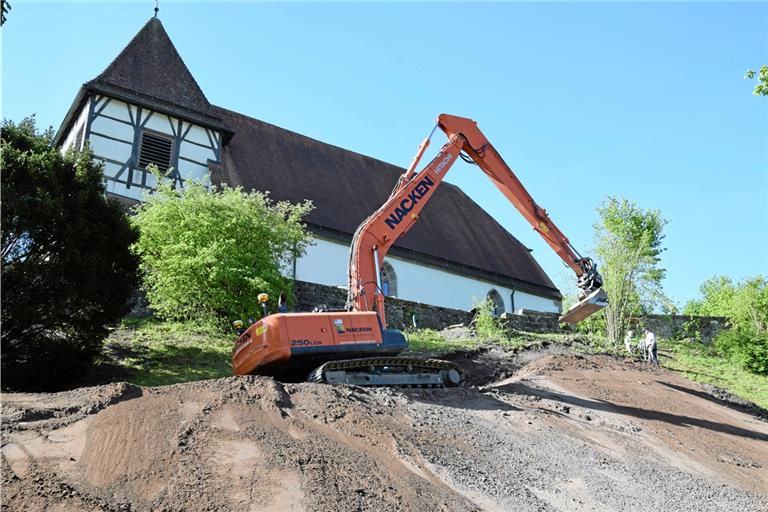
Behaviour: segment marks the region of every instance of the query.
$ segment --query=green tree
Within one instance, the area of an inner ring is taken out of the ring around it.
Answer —
[[[768,281],[762,276],[747,279],[735,284],[729,277],[717,276],[706,281],[700,286],[701,298],[689,301],[684,308],[684,313],[691,315],[727,316],[732,330],[719,334],[715,341],[715,347],[745,368],[756,373],[768,374]]]
[[[98,351],[108,332],[105,326],[117,321],[127,309],[127,302],[137,282],[137,261],[128,248],[137,238],[119,204],[105,199],[101,167],[93,163],[90,151],[62,153],[52,145],[52,133],[38,134],[33,117],[16,124],[4,120],[1,131],[2,241],[2,383],[4,388],[34,390],[55,389],[76,381]]]
[[[684,315],[701,316],[728,316],[731,312],[731,304],[736,290],[731,279],[724,276],[717,276],[709,279],[700,285],[699,290],[702,296],[702,299],[692,299],[685,304],[683,311]]]
[[[660,285],[666,271],[660,267],[660,255],[664,250],[662,243],[664,237],[663,229],[667,222],[658,210],[644,210],[628,200],[610,197],[598,207],[599,221],[594,227],[597,259],[610,305],[604,309],[606,332],[609,342],[616,344],[622,340],[631,317],[649,311],[664,298]]]
[[[222,320],[258,314],[261,309],[256,295],[265,292],[276,298],[281,291],[291,294],[291,281],[285,276],[293,258],[302,254],[310,240],[301,220],[312,208],[310,201],[299,204],[271,201],[267,195],[224,186],[212,192],[200,183],[187,182],[183,189],[177,190],[159,176],[158,190],[138,206],[132,220],[141,233],[134,247],[134,251],[140,258],[143,283],[150,305],[160,317],[171,319]]]
[[[768,65],[762,65],[758,73],[751,69],[747,71],[745,75],[745,79],[753,79],[757,76],[758,83],[754,87],[753,94],[757,96],[768,96]]]

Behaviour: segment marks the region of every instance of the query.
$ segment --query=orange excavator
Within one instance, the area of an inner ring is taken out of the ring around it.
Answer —
[[[236,343],[232,355],[234,374],[275,374],[290,369],[312,369],[309,381],[363,385],[457,386],[464,380],[460,368],[448,361],[398,356],[408,347],[405,335],[398,330],[387,328],[379,271],[390,247],[418,221],[419,215],[458,158],[478,166],[491,180],[562,259],[576,274],[581,292],[578,301],[559,321],[575,324],[607,305],[608,299],[594,261],[578,253],[549,217],[546,211],[535,202],[509,167],[471,119],[441,114],[433,131],[421,144],[411,164],[398,180],[388,200],[358,227],[352,241],[348,271],[348,297],[346,310],[305,313],[279,313],[267,315],[243,331]],[[437,127],[447,135],[448,141],[429,164],[420,171],[415,172]]]

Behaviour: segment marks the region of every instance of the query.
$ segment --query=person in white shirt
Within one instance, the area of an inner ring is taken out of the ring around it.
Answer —
[[[624,342],[625,346],[625,350],[630,354],[633,354],[634,348],[632,345],[632,339],[634,336],[634,334],[632,330],[628,330],[625,335]]]
[[[653,332],[652,333],[647,327],[645,330],[645,337],[644,341],[646,353],[646,360],[652,364],[659,365],[657,354],[657,345],[656,338]]]

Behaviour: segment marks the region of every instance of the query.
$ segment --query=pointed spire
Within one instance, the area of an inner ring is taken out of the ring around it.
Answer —
[[[157,18],[159,10],[159,0],[155,0],[154,13],[154,18]]]
[[[205,114],[209,113],[210,104],[194,78],[178,53],[158,17],[152,17],[147,22],[109,66],[97,78],[85,85],[117,88],[123,92],[133,93],[189,110]]]

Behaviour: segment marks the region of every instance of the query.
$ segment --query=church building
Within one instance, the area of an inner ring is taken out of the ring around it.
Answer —
[[[298,202],[309,198],[316,208],[304,219],[315,241],[304,256],[297,259],[290,271],[296,280],[334,286],[346,286],[349,245],[357,226],[386,201],[403,168],[314,139],[210,103],[178,53],[159,19],[153,16],[99,76],[83,84],[55,138],[62,150],[89,144],[97,160],[103,162],[107,194],[129,205],[138,202],[155,187],[154,177],[145,170],[153,162],[182,188],[187,180],[201,180],[211,186],[222,184],[269,192],[272,199]],[[383,291],[389,296],[454,309],[469,310],[477,299],[493,299],[497,313],[527,310],[561,312],[561,295],[526,247],[452,183],[443,183],[422,213],[420,220],[390,251],[382,269]]]

